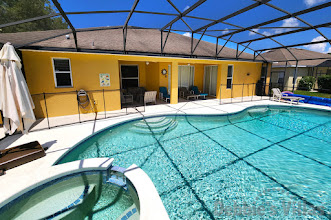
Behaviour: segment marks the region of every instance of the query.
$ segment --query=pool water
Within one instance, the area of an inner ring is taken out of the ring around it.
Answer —
[[[151,178],[157,189],[171,219],[229,219],[245,217],[251,219],[271,218],[280,219],[326,219],[331,218],[331,117],[330,111],[311,110],[303,108],[274,106],[262,106],[247,109],[237,114],[214,116],[169,116],[129,122],[103,131],[79,144],[61,159],[59,163],[95,157],[112,157],[116,166],[127,167],[134,163],[141,167]],[[146,132],[137,131],[137,122],[141,129],[142,122],[146,124]],[[160,126],[156,126],[159,120]],[[171,125],[171,129],[166,128]]]
[[[131,207],[135,207],[133,199],[129,191],[125,190],[121,187],[111,184],[106,181],[106,175],[101,172],[95,172],[91,173],[82,173],[73,175],[55,180],[33,189],[0,209],[0,219],[23,219],[21,220],[31,219],[114,219],[115,220]]]

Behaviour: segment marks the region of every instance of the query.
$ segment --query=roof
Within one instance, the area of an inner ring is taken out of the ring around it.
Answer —
[[[281,66],[285,66],[287,60],[287,65],[290,66],[295,66],[296,64],[296,59],[301,60],[298,62],[298,66],[308,66],[312,67],[320,65],[323,63],[327,64],[328,62],[325,61],[331,60],[331,55],[303,49],[293,48],[283,48],[281,49],[271,50],[262,54],[263,57],[267,60],[271,62],[273,62],[273,67]]]
[[[66,29],[67,30],[59,30],[39,31],[29,32],[7,33],[0,34],[0,42],[11,42],[15,47],[32,48],[75,49],[74,38],[70,30]],[[86,50],[95,50],[119,52],[123,52],[123,28],[101,28],[97,30],[82,29],[77,30],[78,48],[83,51]],[[154,29],[129,28],[127,33],[126,50],[127,52],[161,54],[161,31]],[[170,32],[166,45],[164,49],[164,54],[173,55],[191,55],[191,38],[177,33]],[[200,57],[215,57],[216,49],[216,44],[201,40],[193,55]],[[221,58],[236,58],[236,50],[226,47],[224,47],[218,57]],[[252,59],[254,58],[253,54],[243,52],[240,56],[241,59]],[[167,36],[167,32],[163,32],[163,43]],[[194,45],[196,45],[199,40],[197,39],[193,39]],[[70,39],[66,39],[66,35],[70,35]],[[223,46],[219,46],[219,49]],[[263,58],[257,58],[258,60]]]

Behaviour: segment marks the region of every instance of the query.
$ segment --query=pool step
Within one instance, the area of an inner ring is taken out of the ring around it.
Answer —
[[[55,189],[54,195],[51,193],[46,195],[42,195],[35,199],[41,202],[33,205],[21,213],[16,215],[14,218],[19,220],[32,219],[83,219],[86,215],[88,210],[92,208],[96,199],[96,184],[85,185],[87,186],[82,185],[64,190],[63,191],[63,187],[60,189]],[[33,203],[33,199],[32,201],[29,203]]]
[[[177,127],[178,123],[178,122],[172,119],[163,117],[162,118],[158,118],[151,123],[151,125],[149,121],[147,121],[151,119],[146,119],[146,122],[148,123],[148,125],[142,120],[135,124],[134,125],[130,130],[141,134],[151,134],[153,133],[149,130],[151,129],[152,130],[154,134],[158,134],[170,131]]]
[[[157,123],[159,123],[165,120],[167,118],[165,117],[158,117],[154,118],[151,118],[145,119],[146,122],[150,124]]]
[[[164,127],[170,124],[174,120],[167,118],[169,119],[164,118],[164,119],[158,122],[156,122],[150,123],[150,122],[146,120],[146,122],[144,121],[143,120],[133,125],[136,127],[141,128],[147,128],[149,127],[153,129],[154,128],[159,128]]]
[[[126,182],[126,180],[124,176],[123,177],[118,175],[113,174],[106,182],[106,183],[115,185],[121,187],[125,190],[127,191],[128,189]]]

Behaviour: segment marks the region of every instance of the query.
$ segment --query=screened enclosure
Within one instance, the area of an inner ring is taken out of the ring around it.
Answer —
[[[52,47],[62,50],[87,51],[92,50],[102,52],[132,54],[143,53],[149,55],[177,56],[190,57],[205,57],[219,59],[223,58],[270,61],[262,56],[265,51],[284,47],[293,57],[285,60],[271,60],[280,62],[291,60],[296,61],[310,58],[298,57],[288,49],[294,47],[308,49],[319,47],[329,48],[331,44],[331,2],[323,0],[319,1],[297,0],[228,0],[224,1],[212,0],[189,0],[185,1],[173,0],[129,0],[125,1],[117,0],[108,1],[106,0],[78,2],[73,0],[44,0],[44,10],[35,10],[34,5],[28,3],[19,16],[10,11],[15,1],[4,1],[2,8],[4,15],[1,19],[0,43],[10,41],[18,48],[29,48],[40,49],[48,47],[40,42],[50,42],[60,36],[65,36],[69,39],[66,45]],[[146,30],[142,33],[148,34],[147,30],[157,30],[158,41],[154,42],[143,35],[139,40],[143,42],[141,47],[132,48],[131,29]],[[171,42],[178,40],[171,33],[181,34],[191,39],[184,52],[177,53],[169,49]],[[80,37],[97,30],[114,30],[98,36],[104,43],[114,45],[110,47],[94,45],[97,41],[97,38],[88,43],[80,41]],[[199,52],[200,47],[207,47],[202,41],[212,42],[214,46],[204,53]],[[221,53],[226,47],[233,48],[236,52],[230,56]],[[146,45],[154,43],[152,48],[145,50]],[[16,34],[20,32],[25,32],[24,37]]]

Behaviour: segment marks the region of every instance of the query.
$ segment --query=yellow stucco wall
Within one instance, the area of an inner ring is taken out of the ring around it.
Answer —
[[[153,90],[158,91],[160,86],[168,87],[168,77],[161,75],[161,69],[168,69],[168,65],[171,65],[172,73],[170,77],[178,82],[178,65],[185,65],[189,64],[195,66],[195,77],[194,84],[198,86],[199,90],[203,90],[204,67],[207,65],[218,65],[217,92],[217,98],[231,98],[231,90],[226,89],[226,84],[227,68],[228,64],[234,65],[234,71],[233,84],[252,83],[256,83],[261,74],[261,63],[239,61],[211,60],[178,58],[124,55],[102,54],[44,51],[22,50],[24,67],[28,85],[34,100],[36,106],[35,113],[38,118],[46,117],[45,101],[42,93],[51,93],[68,92],[82,89],[87,90],[102,90],[89,93],[91,98],[95,100],[97,111],[104,111],[103,96],[102,88],[106,90],[104,93],[107,111],[116,110],[121,108],[120,99],[120,64],[134,64],[139,66],[139,85],[149,90]],[[77,102],[75,92],[62,94],[46,94],[47,109],[49,117],[78,114]],[[73,88],[55,88],[54,76],[52,62],[52,57],[57,58],[70,58],[71,64]],[[111,87],[100,87],[99,82],[99,73],[110,73]],[[234,87],[232,97],[238,97],[242,95],[242,85],[239,89]],[[248,96],[252,95],[252,86],[245,86],[244,91],[244,96]],[[174,82],[171,90],[174,96],[178,93],[176,86],[176,82]],[[173,98],[171,103],[177,103],[176,99]],[[220,93],[220,84],[222,83],[222,90]],[[106,91],[108,90],[117,90],[115,91]],[[177,65],[173,66],[174,62]]]
[[[42,118],[46,116],[45,101],[42,93],[53,93],[68,92],[82,89],[87,90],[117,90],[120,88],[119,77],[119,69],[118,60],[113,59],[109,59],[109,57],[90,54],[74,53],[23,51],[23,60],[26,78],[28,86],[33,98],[36,107],[35,112],[37,118]],[[78,114],[78,109],[77,104],[76,93],[65,93],[61,94],[45,94],[47,109],[49,117],[60,116],[65,115]],[[69,58],[71,63],[71,67],[73,84],[73,88],[56,88],[54,80],[52,61],[52,58]],[[120,109],[120,95],[119,91],[104,91],[106,110],[108,111]],[[89,92],[90,97],[95,100],[97,109],[99,111],[104,111],[103,95],[102,91]],[[100,87],[99,78],[99,73],[110,73],[111,85],[110,87]]]
[[[218,66],[218,81],[217,98],[231,98],[231,89],[226,89],[227,77],[227,73],[228,65],[233,65],[233,85],[232,96],[233,98],[237,97],[246,96],[250,96],[254,93],[255,95],[255,85],[252,84],[256,82],[260,79],[261,75],[261,70],[262,64],[260,63],[247,62],[243,64],[236,62],[228,62]],[[252,85],[247,85],[243,86],[243,84],[250,84]],[[219,89],[221,83],[221,90]]]

